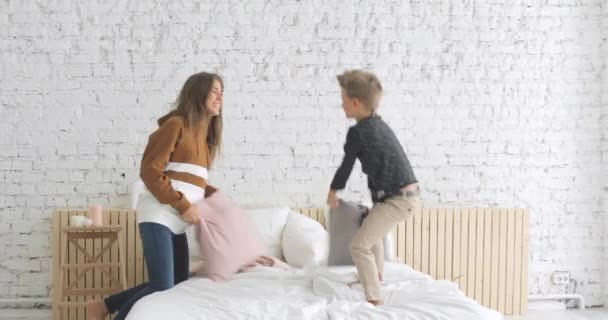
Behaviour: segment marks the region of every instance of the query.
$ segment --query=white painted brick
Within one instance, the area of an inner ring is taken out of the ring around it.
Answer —
[[[40,271],[40,263],[33,259],[10,259],[1,263],[2,267],[8,270],[19,271]]]
[[[35,221],[37,220],[31,220],[32,226],[32,232],[37,233],[50,233],[51,229],[50,221],[48,220],[41,220]]]
[[[9,294],[16,296],[39,297],[44,297],[48,295],[49,290],[47,285],[38,285],[16,286],[9,286]]]
[[[44,205],[50,207],[66,207],[67,204],[66,199],[57,194],[56,190],[55,192],[49,194],[51,197],[45,197],[45,200]],[[56,197],[52,197],[53,195]]]
[[[6,270],[0,270],[0,283],[16,283],[17,281],[17,276],[14,274]]]
[[[11,169],[12,167],[12,161],[8,160],[0,160],[0,170],[5,171],[7,171]]]
[[[27,233],[27,234],[31,233],[32,229],[32,225],[28,222],[29,223],[15,223],[11,224],[11,230],[13,234]]]
[[[33,258],[43,257],[47,257],[49,254],[50,248],[46,245],[33,245],[28,248],[28,257]]]
[[[71,197],[67,202],[67,207],[73,208],[76,207],[83,207],[87,206],[88,203],[86,199],[82,198],[77,198]]]
[[[23,273],[18,276],[18,285],[27,286],[41,286],[47,283],[48,282],[49,276],[48,272],[33,273],[25,272],[27,273]]]
[[[31,171],[32,169],[32,161],[24,160],[20,160],[18,161],[13,161],[11,165],[11,170],[20,171]]]

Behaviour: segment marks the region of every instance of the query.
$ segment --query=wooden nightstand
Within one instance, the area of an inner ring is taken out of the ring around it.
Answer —
[[[60,311],[65,308],[83,307],[86,303],[84,298],[76,302],[66,300],[67,297],[78,297],[111,294],[127,289],[127,281],[126,277],[124,244],[120,236],[121,226],[101,226],[97,227],[66,227],[62,229],[61,239],[60,262],[58,278],[59,285],[57,294],[58,304]],[[78,288],[79,281],[90,271],[94,272],[97,270],[109,280],[110,287],[94,288]],[[98,251],[93,253],[85,248],[84,242],[88,240],[97,240],[102,241],[106,240],[105,245]],[[68,251],[69,243],[78,253],[83,255],[84,259],[78,263],[69,263],[66,256]],[[118,260],[113,262],[103,262],[103,257],[113,246],[117,246],[118,252]],[[72,277],[65,282],[67,270],[71,271]],[[118,270],[118,274],[112,272],[113,269]]]

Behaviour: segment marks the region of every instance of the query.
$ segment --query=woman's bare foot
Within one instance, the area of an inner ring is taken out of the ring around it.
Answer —
[[[378,306],[383,304],[383,301],[381,300],[368,300],[368,302],[375,306]]]
[[[88,301],[86,305],[86,310],[87,320],[104,320],[108,314],[109,312],[107,309],[105,302],[102,300],[98,299],[96,300]]]

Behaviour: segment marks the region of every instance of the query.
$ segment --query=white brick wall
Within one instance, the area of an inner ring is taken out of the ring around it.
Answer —
[[[54,1],[44,4],[30,0],[0,1],[0,179],[0,297],[49,295],[49,219],[52,208],[97,203],[113,206],[127,205],[128,183],[135,179],[141,154],[155,119],[165,112],[188,74],[202,70],[219,71],[226,79],[224,155],[210,179],[245,205],[289,204],[295,206],[322,205],[331,176],[340,160],[342,144],[349,122],[343,119],[335,75],[347,68],[364,67],[376,71],[387,90],[380,111],[400,137],[414,165],[429,205],[529,207],[531,211],[531,240],[530,293],[572,292],[575,287],[554,287],[548,279],[553,270],[569,270],[589,304],[602,304],[602,263],[598,257],[608,245],[602,242],[602,225],[607,225],[600,201],[607,199],[606,173],[607,89],[601,90],[601,68],[606,66],[606,45],[602,57],[600,17],[608,26],[603,0],[521,1],[492,0],[464,1],[363,1],[353,8],[348,1],[221,1],[196,4],[192,1]],[[364,178],[357,167],[349,183],[347,198],[368,201]]]

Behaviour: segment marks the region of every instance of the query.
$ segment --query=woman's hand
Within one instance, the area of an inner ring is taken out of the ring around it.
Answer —
[[[196,224],[200,222],[200,218],[199,214],[198,209],[195,205],[191,205],[181,216],[182,219],[190,224]]]
[[[330,190],[328,194],[327,201],[327,203],[330,207],[335,209],[336,208],[339,206],[337,195],[337,191],[335,190]]]

